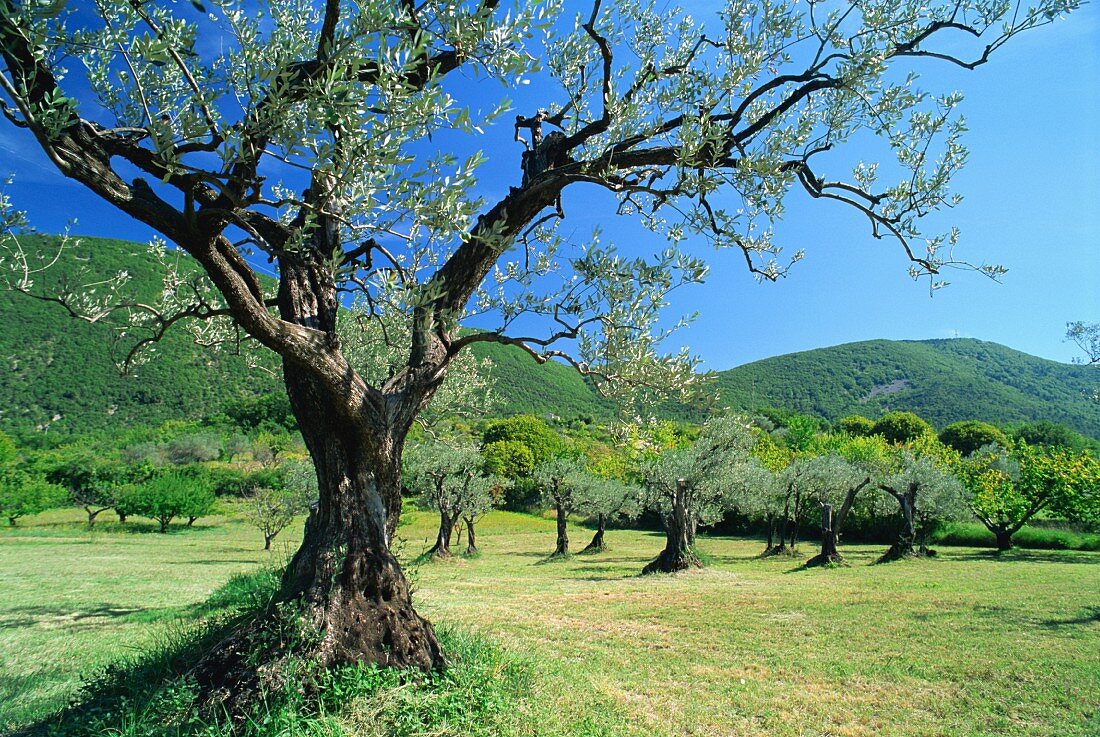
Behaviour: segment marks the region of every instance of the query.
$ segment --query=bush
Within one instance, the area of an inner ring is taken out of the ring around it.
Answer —
[[[859,437],[867,437],[873,435],[875,424],[873,420],[860,415],[850,415],[839,420],[837,426],[840,431],[849,435]]]
[[[166,454],[169,461],[174,464],[181,465],[217,460],[222,454],[222,443],[221,438],[217,433],[207,432],[184,436],[170,441],[166,447]]]
[[[926,435],[934,435],[934,430],[929,423],[914,413],[903,411],[897,411],[885,414],[874,424],[873,434],[881,435],[888,441],[894,443],[907,443]]]
[[[1007,436],[995,426],[985,422],[974,420],[969,420],[949,424],[939,435],[939,439],[943,444],[956,450],[963,456],[968,456],[983,446],[995,444],[1001,447],[1009,447],[1009,442]]]

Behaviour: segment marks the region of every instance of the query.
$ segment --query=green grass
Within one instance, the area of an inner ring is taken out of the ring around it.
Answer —
[[[1027,526],[1012,536],[1013,545],[1020,548],[1042,550],[1065,550],[1100,551],[1100,534],[1094,533],[1077,532],[1063,529]],[[995,536],[979,523],[966,523],[948,523],[931,536],[935,543],[943,545],[982,547],[987,548],[995,547]]]
[[[553,521],[524,515],[495,512],[479,528],[480,557],[422,564],[411,569],[418,609],[449,631],[448,646],[461,657],[451,676],[429,682],[399,682],[359,669],[340,675],[344,697],[317,713],[285,710],[258,734],[471,735],[560,735],[566,737],[718,735],[891,735],[1096,737],[1100,729],[1100,553],[1022,550],[999,555],[971,548],[942,548],[938,559],[871,566],[881,546],[846,546],[851,567],[801,571],[797,560],[757,560],[758,540],[701,538],[710,568],[675,576],[639,577],[640,568],[661,549],[661,537],[641,532],[609,530],[610,551],[538,566],[554,548]],[[67,511],[28,520],[24,529],[0,536],[0,725],[27,723],[63,706],[84,679],[114,660],[155,647],[203,612],[202,601],[233,575],[285,554],[264,555],[256,532],[233,519],[167,535],[105,531],[90,537]],[[399,531],[409,560],[432,543],[432,516],[414,511]],[[573,547],[583,547],[591,531],[571,528]],[[241,591],[222,589],[222,603],[241,600]]]

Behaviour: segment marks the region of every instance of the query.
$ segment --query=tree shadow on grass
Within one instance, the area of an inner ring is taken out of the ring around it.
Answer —
[[[940,556],[938,560],[945,562],[972,562],[983,561],[1003,563],[1024,562],[1038,562],[1076,564],[1088,564],[1095,565],[1100,564],[1100,553],[1084,551],[1027,549],[1015,549],[1008,551],[985,550],[972,552],[958,552],[952,551],[948,548],[940,548],[941,553],[949,553]]]
[[[1075,618],[1058,620],[1048,620],[1041,622],[1041,626],[1050,629],[1058,629],[1068,626],[1093,624],[1094,623],[1100,623],[1100,606],[1090,606],[1079,610],[1084,613]]]
[[[254,565],[258,562],[254,559],[235,559],[227,558],[225,559],[184,559],[172,561],[172,565],[212,565],[235,564],[245,564]]]
[[[145,607],[123,606],[107,603],[99,604],[72,609],[58,606],[28,606],[16,607],[0,612],[0,629],[17,629],[43,625],[69,630],[94,628],[113,620],[118,620],[147,623],[180,617],[190,611],[192,607]]]
[[[581,575],[565,576],[561,578],[573,580],[600,581],[611,581],[638,578],[645,561],[640,561],[633,559],[623,559],[622,562],[635,563],[638,567],[634,573],[623,572],[621,566],[611,565],[580,565],[575,570]]]

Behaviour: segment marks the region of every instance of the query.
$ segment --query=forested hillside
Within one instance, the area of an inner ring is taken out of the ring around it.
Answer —
[[[1100,369],[1043,360],[996,344],[970,339],[911,341],[873,340],[775,357],[718,373],[714,385],[719,394],[717,406],[749,411],[770,407],[836,419],[854,412],[874,418],[889,410],[903,409],[916,412],[939,427],[961,419],[979,419],[1001,424],[1043,419],[1061,423],[1093,437],[1100,437],[1100,403],[1088,398],[1100,385]],[[0,290],[0,429],[11,432],[42,431],[69,434],[121,425],[158,424],[170,418],[194,419],[218,412],[225,403],[244,396],[282,390],[276,363],[268,364],[269,371],[249,370],[241,358],[196,347],[185,330],[177,330],[157,347],[157,356],[130,376],[120,376],[111,359],[107,329],[70,318],[61,307]],[[495,415],[525,413],[606,420],[614,416],[614,404],[600,396],[568,366],[552,362],[540,366],[516,348],[484,343],[474,345],[479,357],[491,357]],[[51,284],[78,282],[77,267],[104,278],[126,268],[140,297],[150,301],[161,287],[159,267],[142,244],[83,237],[75,258],[65,259],[35,280],[44,292]],[[698,412],[667,404],[663,414],[676,419],[702,419]],[[50,240],[30,239],[26,243],[47,249]]]
[[[918,341],[865,341],[770,358],[717,374],[721,405],[744,410],[772,406],[836,419],[852,413],[874,418],[889,410],[912,410],[939,427],[963,419],[979,419],[999,424],[1045,419],[1061,423],[1093,437],[1100,436],[1100,403],[1090,398],[1100,384],[1100,372],[1094,367],[1070,365],[1046,360],[993,343],[970,339]]]
[[[173,331],[156,347],[156,356],[129,376],[121,376],[110,356],[110,332],[105,326],[72,319],[62,307],[13,292],[0,291],[0,430],[14,431],[34,430],[65,434],[138,424],[158,424],[168,419],[197,418],[219,410],[227,399],[268,391],[278,386],[278,379],[267,371],[249,370],[241,358],[224,352],[209,352],[196,347],[185,329]],[[80,238],[72,254],[35,278],[35,292],[48,293],[52,285],[86,283],[96,277],[106,278],[124,269],[131,275],[135,296],[150,303],[161,288],[160,266],[142,244],[95,238]],[[54,239],[24,238],[24,247],[48,250]]]

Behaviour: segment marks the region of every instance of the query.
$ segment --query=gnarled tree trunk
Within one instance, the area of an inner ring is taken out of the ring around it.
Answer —
[[[564,556],[568,554],[569,550],[569,542],[567,528],[567,512],[564,503],[559,501],[555,504],[556,512],[556,520],[557,536],[555,549],[551,557]]]
[[[686,505],[686,484],[679,482],[673,495],[673,510],[665,519],[666,547],[657,558],[649,563],[642,571],[643,575],[661,572],[669,573],[702,566],[690,543],[691,523],[689,510]]]
[[[600,513],[598,516],[598,523],[597,530],[589,544],[584,548],[582,552],[589,553],[601,552],[607,549],[604,540],[606,529],[606,515]]]
[[[837,548],[839,534],[859,492],[871,483],[871,478],[867,477],[857,485],[848,489],[840,509],[834,514],[831,505],[824,504],[822,514],[822,545],[820,553],[805,563],[806,567],[834,564],[844,564],[845,560]]]
[[[465,517],[464,520],[466,526],[468,542],[465,554],[468,555],[475,555],[479,552],[476,545],[475,532],[475,520],[471,517]]]
[[[881,489],[887,492],[897,500],[902,513],[903,524],[897,540],[883,555],[878,562],[888,562],[910,557],[920,557],[921,553],[917,546],[915,515],[916,489],[915,485],[911,484],[904,491],[900,491],[880,485]]]
[[[436,542],[427,554],[432,557],[443,558],[450,557],[451,553],[450,548],[451,537],[453,533],[455,521],[448,509],[440,508],[440,522]]]

